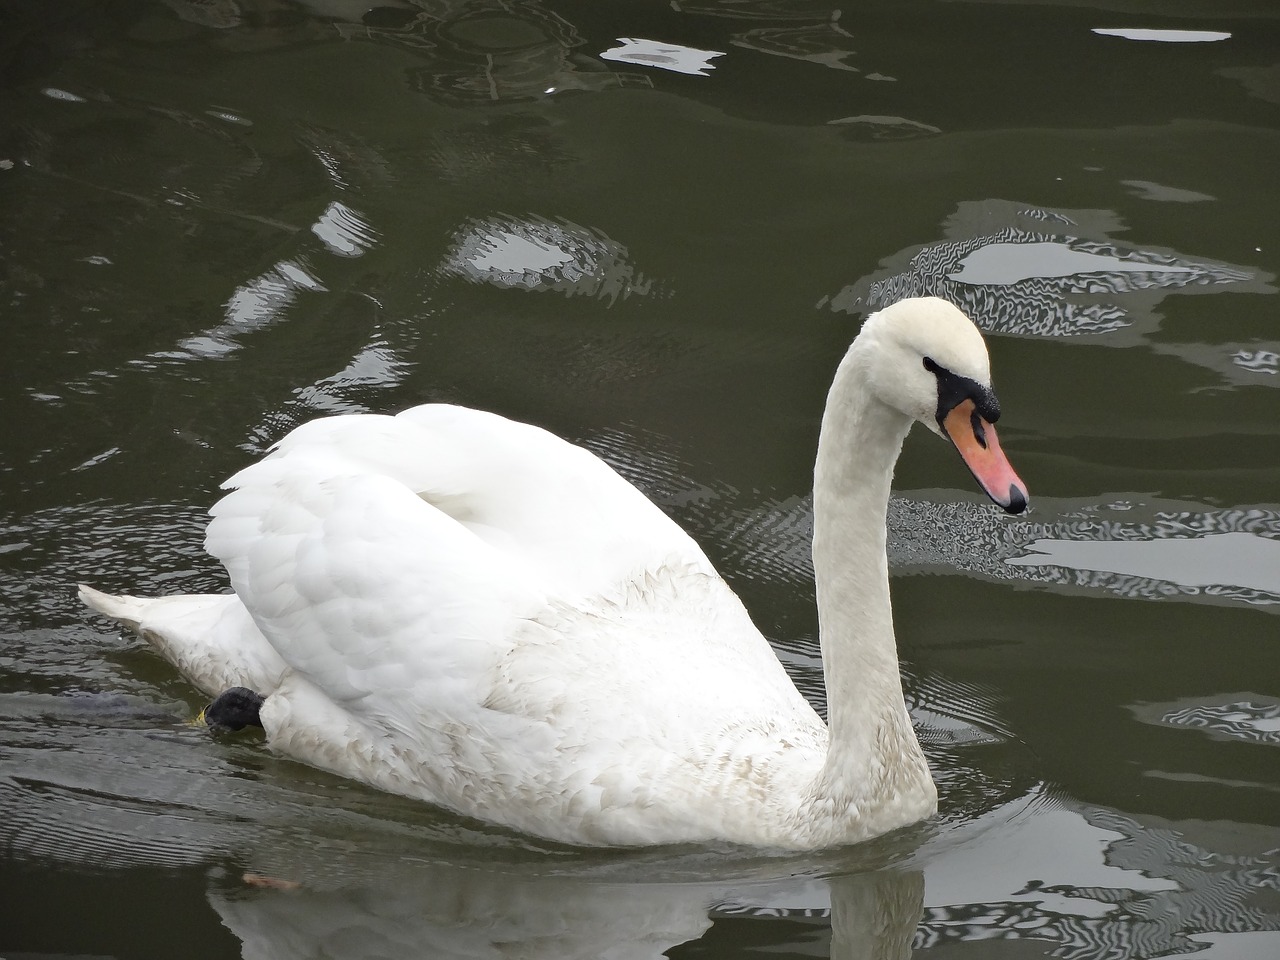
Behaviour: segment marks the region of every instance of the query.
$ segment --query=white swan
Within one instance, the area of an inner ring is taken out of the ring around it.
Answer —
[[[1026,491],[1001,452],[991,422],[998,417],[983,340],[971,320],[944,300],[904,300],[870,317],[837,370],[822,422],[815,473],[813,554],[830,727],[799,693],[740,603],[690,536],[597,457],[538,428],[452,405],[422,405],[393,417],[368,415],[322,418],[294,429],[265,459],[226,481],[231,492],[214,506],[205,545],[227,568],[235,594],[138,599],[80,588],[86,604],[136,630],[209,695],[240,685],[266,695],[259,717],[271,748],[303,762],[526,833],[576,844],[633,845],[717,840],[804,850],[858,841],[925,818],[935,812],[937,794],[904,704],[889,600],[885,522],[893,465],[913,420],[948,435],[990,497],[1011,513],[1026,508]]]

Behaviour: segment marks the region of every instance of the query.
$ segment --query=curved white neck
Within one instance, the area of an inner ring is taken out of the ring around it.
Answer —
[[[934,791],[904,703],[890,600],[886,548],[886,515],[894,466],[912,422],[910,418],[876,398],[868,388],[869,374],[857,341],[841,363],[831,387],[821,429],[815,470],[813,555],[830,736],[827,760],[814,786],[815,797],[841,804],[892,804],[895,794]]]

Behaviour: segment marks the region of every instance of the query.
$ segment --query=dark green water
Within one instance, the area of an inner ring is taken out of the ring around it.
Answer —
[[[1280,954],[1280,346],[1280,8],[1273,2],[866,2],[840,8],[810,1],[622,2],[190,0],[44,3],[0,1],[0,471],[0,904],[0,956],[231,957],[862,957],[1267,958]],[[1033,492],[1029,516],[1003,518],[935,437],[913,434],[898,469],[890,532],[898,631],[910,701],[944,797],[937,821],[858,849],[799,859],[695,848],[622,855],[544,847],[273,758],[255,738],[216,742],[184,722],[201,703],[167,665],[75,604],[74,583],[147,593],[224,589],[220,568],[200,551],[204,512],[222,481],[299,422],[325,412],[391,411],[431,399],[465,403],[540,423],[597,451],[691,530],[742,596],[807,694],[821,700],[807,543],[812,459],[826,383],[867,311],[919,292],[960,302],[989,333],[1006,450]],[[298,889],[264,887],[245,875],[286,879]]]

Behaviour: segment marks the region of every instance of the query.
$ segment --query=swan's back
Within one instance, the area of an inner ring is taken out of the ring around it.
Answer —
[[[244,491],[286,476],[326,479],[330,485],[346,476],[379,475],[397,483],[495,549],[530,563],[530,574],[539,571],[561,595],[577,589],[589,594],[674,555],[681,561],[712,573],[712,567],[697,544],[674,522],[594,455],[540,428],[487,413],[451,405],[435,404],[416,407],[395,416],[366,415],[325,418],[305,423],[286,437],[267,458],[232,477],[224,486]],[[256,502],[241,505],[242,494],[236,492],[215,507],[207,546],[230,567],[245,552],[234,530],[232,517],[258,517]]]
[[[430,404],[393,416],[347,416],[314,421],[295,430],[266,458],[227,481],[233,489],[214,508],[207,539],[260,632],[292,671],[262,713],[273,744],[306,761],[542,835],[618,843],[726,834],[725,818],[760,818],[739,797],[803,765],[811,777],[825,750],[825,731],[737,600],[687,533],[598,458],[538,428],[464,408]]]

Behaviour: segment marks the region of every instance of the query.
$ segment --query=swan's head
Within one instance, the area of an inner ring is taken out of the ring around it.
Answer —
[[[858,339],[873,348],[865,353],[871,359],[865,372],[880,399],[950,440],[988,496],[1009,513],[1020,513],[1027,508],[1027,490],[1001,450],[993,424],[1000,418],[1000,406],[992,389],[988,355],[983,338],[974,323],[960,309],[940,298],[926,297],[901,300],[868,318]]]

